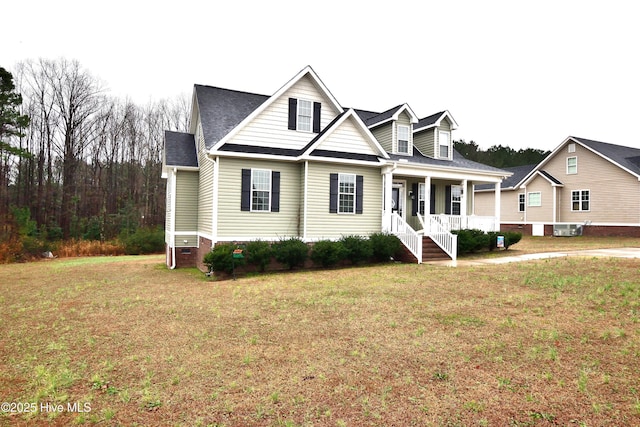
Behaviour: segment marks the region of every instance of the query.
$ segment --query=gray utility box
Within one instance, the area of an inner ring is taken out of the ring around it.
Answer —
[[[553,226],[553,235],[560,237],[569,237],[578,236],[582,235],[582,224],[557,224]]]

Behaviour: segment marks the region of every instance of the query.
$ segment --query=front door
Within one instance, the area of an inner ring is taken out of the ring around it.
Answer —
[[[400,184],[394,184],[392,188],[392,213],[397,213],[400,217],[404,218],[403,212],[404,208],[404,187]]]

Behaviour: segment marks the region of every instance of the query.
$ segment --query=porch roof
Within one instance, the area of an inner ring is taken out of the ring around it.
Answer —
[[[511,172],[473,161],[467,159],[454,149],[453,152],[453,160],[437,159],[423,155],[418,149],[414,147],[412,156],[389,154],[391,161],[399,161],[406,162],[406,164],[423,165],[430,165],[444,168],[461,169],[485,173],[490,173],[503,176],[510,176]]]

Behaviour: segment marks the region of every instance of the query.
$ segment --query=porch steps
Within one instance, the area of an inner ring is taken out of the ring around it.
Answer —
[[[423,236],[422,241],[422,261],[447,260],[451,259],[448,254],[439,247],[431,238],[427,236]]]

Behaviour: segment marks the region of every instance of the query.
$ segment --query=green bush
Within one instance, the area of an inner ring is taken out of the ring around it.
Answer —
[[[272,246],[274,256],[277,261],[287,266],[290,270],[298,266],[304,265],[304,263],[308,257],[309,248],[303,241],[295,237],[275,242]]]
[[[312,248],[311,258],[315,265],[320,265],[325,268],[334,266],[345,258],[346,251],[341,241],[322,240],[315,243]]]
[[[522,236],[522,233],[518,232],[510,231],[508,231],[503,233],[505,237],[505,249],[507,249],[511,246],[517,243],[521,240]]]
[[[340,241],[345,249],[345,257],[343,258],[350,260],[355,265],[365,262],[373,257],[373,249],[371,241],[361,236],[355,235],[343,236]]]
[[[397,255],[401,248],[402,243],[397,236],[389,233],[374,233],[370,235],[369,240],[371,244],[373,253],[373,258],[379,262],[386,262]]]
[[[271,245],[267,242],[258,240],[247,243],[246,250],[248,259],[248,263],[257,266],[260,272],[264,272],[267,266],[270,262],[273,255]]]
[[[121,238],[124,248],[125,254],[132,255],[146,254],[163,252],[165,248],[164,231],[160,228],[138,228],[136,232],[128,236]]]
[[[490,246],[491,237],[480,230],[474,229],[464,229],[462,230],[452,231],[452,233],[457,235],[457,249],[458,255],[469,253],[476,252],[484,248],[489,248]]]
[[[216,272],[224,272],[230,274],[234,271],[234,265],[236,268],[245,264],[247,258],[233,258],[233,251],[237,249],[237,245],[232,243],[222,243],[214,246],[214,248],[203,257],[203,263],[207,266],[209,271]]]

